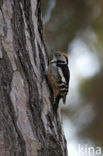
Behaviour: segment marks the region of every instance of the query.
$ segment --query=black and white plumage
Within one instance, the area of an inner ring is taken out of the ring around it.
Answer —
[[[69,88],[69,84],[70,74],[68,64],[68,59],[67,55],[63,52],[55,52],[54,54],[53,52],[53,57],[49,64],[47,74],[48,80],[51,87],[53,91],[54,95],[54,104],[57,104],[57,108],[58,106],[59,100],[62,98],[64,104],[65,104],[66,98],[66,96],[68,92]]]
[[[70,78],[68,66],[67,64],[57,64],[58,69],[58,73],[60,76],[60,78],[58,82],[58,85],[60,93],[62,99],[64,104],[65,104],[66,98],[67,92],[68,94],[69,84],[69,76]]]

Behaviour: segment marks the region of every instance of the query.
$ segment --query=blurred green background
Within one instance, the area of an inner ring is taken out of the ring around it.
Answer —
[[[65,106],[61,105],[61,109],[63,117],[63,122],[65,135],[68,142],[68,148],[69,156],[85,156],[90,155],[84,151],[84,153],[78,151],[78,146],[79,144],[85,147],[95,147],[95,151],[97,146],[101,147],[102,152],[103,150],[103,0],[43,0],[42,3],[43,20],[44,30],[44,35],[47,46],[52,49],[64,51],[68,53],[69,61],[69,65],[71,74],[70,85],[70,90],[68,95],[66,104]],[[99,155],[95,153],[91,153],[91,156]]]

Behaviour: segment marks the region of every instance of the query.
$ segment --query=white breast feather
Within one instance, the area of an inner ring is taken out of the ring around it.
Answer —
[[[62,80],[62,82],[66,83],[66,81],[62,71],[60,67],[59,66],[58,70]]]

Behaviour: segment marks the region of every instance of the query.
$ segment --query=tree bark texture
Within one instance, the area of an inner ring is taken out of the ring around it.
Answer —
[[[55,117],[52,107],[50,90],[46,78],[46,69],[48,65],[48,59],[46,53],[46,48],[43,39],[43,31],[42,26],[41,15],[40,0],[0,0],[0,156],[67,156],[66,143],[62,128],[61,122],[59,116]]]

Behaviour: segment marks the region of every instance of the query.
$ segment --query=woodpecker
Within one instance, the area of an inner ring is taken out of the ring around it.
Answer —
[[[58,105],[61,98],[64,104],[65,104],[66,99],[66,95],[67,95],[69,89],[69,85],[70,73],[68,65],[68,57],[64,52],[58,51],[59,52],[54,52],[51,60],[49,63],[49,64],[47,72],[47,77],[51,88],[53,92],[54,97],[53,106],[56,112],[58,108]]]

